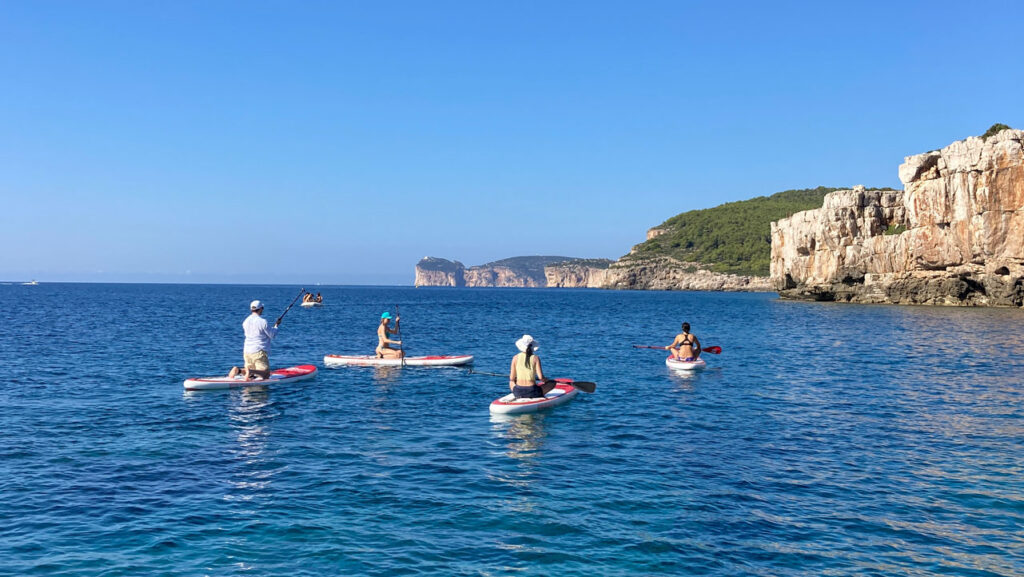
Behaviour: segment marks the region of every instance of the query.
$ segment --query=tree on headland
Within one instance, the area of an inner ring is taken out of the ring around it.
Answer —
[[[994,135],[1004,130],[1012,129],[1011,127],[1005,124],[999,123],[995,123],[982,135],[981,139],[985,140]]]
[[[768,276],[770,266],[771,238],[770,226],[772,222],[799,212],[821,207],[825,195],[840,188],[818,187],[811,189],[788,190],[768,196],[762,196],[747,200],[727,203],[713,208],[684,212],[669,219],[657,227],[662,233],[635,247],[634,251],[622,259],[635,261],[666,256],[685,262],[697,263],[715,272],[757,276]]]

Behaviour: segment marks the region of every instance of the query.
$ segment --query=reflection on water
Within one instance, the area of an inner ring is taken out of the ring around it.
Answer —
[[[514,415],[492,414],[491,421],[494,425],[492,429],[504,437],[507,443],[508,450],[505,454],[510,457],[526,461],[534,458],[539,455],[546,433],[544,426],[545,414]]]
[[[373,381],[379,385],[389,385],[397,382],[402,372],[402,367],[390,366],[373,366]]]
[[[272,480],[278,469],[267,467],[267,460],[265,456],[270,436],[270,428],[266,423],[276,416],[267,386],[253,386],[238,390],[237,394],[233,394],[228,416],[235,433],[236,448],[232,452],[242,465],[228,482],[235,492],[224,497],[228,500],[251,500],[259,496],[270,487]]]
[[[547,434],[544,424],[545,414],[512,415],[491,414],[492,432],[503,441],[506,448],[504,455],[515,460],[517,467],[516,474],[509,476],[498,475],[498,479],[503,482],[518,487],[529,487],[535,474],[536,460],[540,456]]]

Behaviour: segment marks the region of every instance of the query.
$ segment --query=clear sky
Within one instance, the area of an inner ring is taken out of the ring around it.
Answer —
[[[540,254],[617,258],[644,239],[645,230],[680,212],[793,188],[860,185],[900,187],[896,169],[906,155],[918,154],[985,131],[995,121],[1024,128],[1024,61],[1021,47],[1024,1],[947,2],[421,1],[397,2],[110,2],[25,0],[0,2],[0,280],[412,284],[414,264],[426,254],[474,264],[512,256]]]

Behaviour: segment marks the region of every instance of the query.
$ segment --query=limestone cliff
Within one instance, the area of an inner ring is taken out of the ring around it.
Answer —
[[[458,287],[465,286],[465,266],[460,262],[427,256],[420,260],[415,269],[415,286],[435,286]]]
[[[501,265],[481,265],[468,268],[465,273],[465,286],[472,287],[497,287],[518,288],[541,287],[545,286],[543,277],[507,266]]]
[[[610,266],[604,276],[604,288],[641,290],[683,290],[706,291],[772,291],[773,287],[768,277],[737,275],[713,272],[700,263],[681,261],[669,256],[645,257],[628,255]]]
[[[1024,130],[1004,130],[986,138],[972,137],[935,151],[906,158],[898,173],[905,191],[867,191],[863,187],[830,193],[821,209],[805,211],[772,223],[771,277],[782,297],[873,303],[1020,306],[1024,303]]]
[[[598,280],[598,270],[607,267],[611,261],[603,259],[581,259],[559,256],[534,256],[530,257],[514,257],[466,268],[460,262],[426,256],[416,267],[416,286],[510,287],[521,288],[554,286],[563,287],[589,287],[592,279]]]
[[[579,259],[549,265],[544,268],[546,286],[562,288],[605,288],[607,284],[608,268],[613,261],[606,259]]]

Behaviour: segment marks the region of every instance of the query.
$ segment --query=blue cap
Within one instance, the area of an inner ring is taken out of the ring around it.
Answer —
[[[391,312],[385,312],[381,314],[381,319],[391,319],[392,317],[390,313]]]

